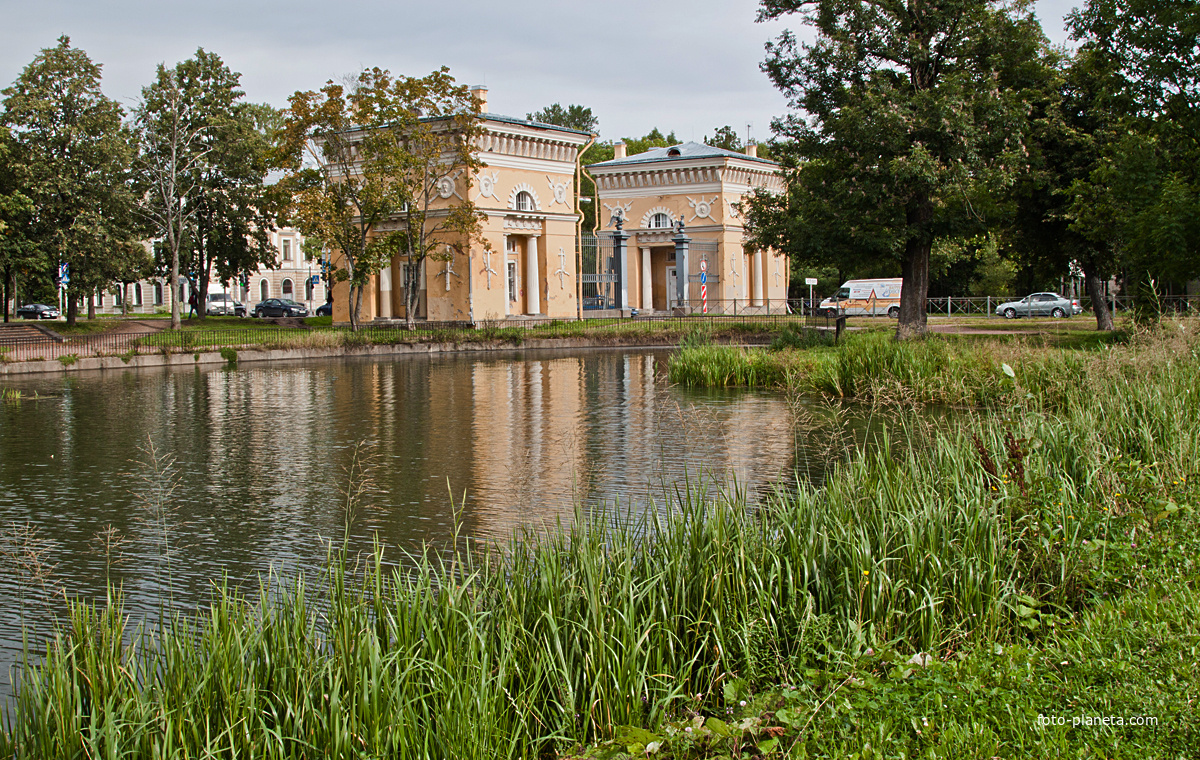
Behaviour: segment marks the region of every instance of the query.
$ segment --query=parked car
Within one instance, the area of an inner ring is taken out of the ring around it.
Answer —
[[[60,310],[55,306],[34,303],[21,306],[16,309],[16,314],[19,318],[28,319],[56,319],[60,317]]]
[[[332,316],[332,301],[328,301],[315,309],[315,316]]]
[[[253,314],[257,318],[270,317],[306,317],[309,313],[306,307],[299,303],[289,299],[268,299],[259,303],[255,307]]]
[[[246,307],[242,304],[234,300],[227,293],[210,293],[207,297],[206,315],[211,316],[246,316]]]
[[[1018,301],[1012,301],[999,304],[996,308],[996,314],[1011,319],[1021,317],[1048,316],[1058,318],[1068,317],[1081,313],[1082,309],[1077,300],[1068,299],[1056,293],[1051,292],[1033,293]]]

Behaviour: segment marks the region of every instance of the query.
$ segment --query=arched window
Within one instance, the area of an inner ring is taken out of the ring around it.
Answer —
[[[123,305],[124,287],[115,287],[113,290],[114,306],[119,307]]]
[[[671,220],[668,214],[660,212],[655,214],[651,217],[649,227],[658,229],[669,228],[671,227]]]
[[[260,301],[264,301],[268,300],[269,296],[269,285],[268,280],[264,278],[260,281],[260,285],[259,289],[260,293]]]
[[[143,305],[143,296],[142,285],[139,283],[135,283],[133,290],[133,306],[140,307]]]
[[[290,300],[293,296],[293,283],[291,279],[284,279],[282,283],[282,296]]]
[[[306,301],[312,301],[314,297],[314,288],[311,277],[305,280],[306,285],[305,289],[306,295]]]
[[[522,191],[517,194],[515,201],[515,209],[518,211],[535,211],[535,206],[532,194],[527,191]]]
[[[154,301],[155,305],[162,305],[164,302],[164,290],[162,282],[155,282],[154,287]]]

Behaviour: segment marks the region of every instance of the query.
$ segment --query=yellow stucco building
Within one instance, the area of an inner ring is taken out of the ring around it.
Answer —
[[[685,298],[692,313],[700,311],[707,305],[708,313],[741,313],[747,311],[785,311],[788,286],[788,263],[785,256],[772,251],[749,252],[743,249],[744,225],[739,202],[757,188],[780,193],[784,188],[775,162],[757,157],[754,144],[744,154],[691,142],[626,157],[623,143],[615,145],[615,159],[586,167],[597,186],[602,239],[615,231],[614,219],[620,217],[629,239],[626,245],[626,306],[640,310],[661,311],[677,307],[679,289],[675,246],[676,224],[682,220],[689,243],[688,261],[689,275]]]
[[[469,178],[454,170],[435,184],[439,203],[449,205],[469,199],[486,217],[481,236],[490,246],[474,243],[468,255],[456,254],[448,261],[426,260],[417,272],[406,272],[403,257],[395,259],[374,278],[364,294],[361,321],[403,319],[405,312],[404,275],[415,278],[419,294],[416,318],[437,321],[482,321],[522,315],[573,318],[578,315],[576,256],[578,217],[576,202],[578,156],[593,137],[586,132],[488,113],[486,88],[472,90],[481,103],[481,133],[476,140],[476,150],[485,165]],[[335,285],[334,322],[348,322],[348,284]]]

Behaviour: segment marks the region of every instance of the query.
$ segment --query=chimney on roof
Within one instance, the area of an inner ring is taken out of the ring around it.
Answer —
[[[749,157],[757,157],[757,143],[748,143],[745,148],[745,154]]]
[[[614,160],[625,159],[626,157],[626,145],[622,142],[618,142],[613,145],[614,153]]]
[[[488,113],[488,88],[484,85],[477,85],[469,89],[470,93],[479,101],[478,108],[479,113],[484,114]]]

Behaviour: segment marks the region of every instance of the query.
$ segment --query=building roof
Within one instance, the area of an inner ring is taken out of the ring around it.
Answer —
[[[494,113],[487,112],[480,115],[485,121],[489,120],[523,126],[528,126],[571,133],[590,137],[591,133],[588,132],[553,124],[506,116]]]
[[[724,157],[735,158],[771,165],[777,165],[768,159],[749,156],[743,153],[694,142],[687,142],[678,145],[657,148],[621,159],[615,159],[589,165],[589,168],[617,166],[661,161]]]

